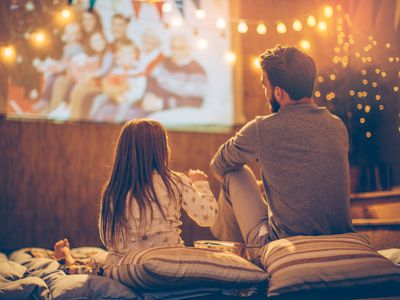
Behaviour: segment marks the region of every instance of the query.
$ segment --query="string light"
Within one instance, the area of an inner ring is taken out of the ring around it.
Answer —
[[[165,3],[164,2],[162,6],[162,10],[164,13],[168,13],[172,11],[172,5],[170,3],[166,2]]]
[[[361,82],[365,85],[369,84],[368,83],[368,80],[366,79],[365,79]]]
[[[322,31],[326,31],[327,30],[327,26],[326,22],[322,21],[320,21],[317,26],[318,30]]]
[[[384,110],[384,105],[379,105],[379,110],[382,110],[380,111]]]
[[[355,95],[355,91],[354,90],[350,90],[349,93],[350,96],[354,96]]]
[[[366,120],[365,118],[360,118],[360,123],[363,124],[367,121]]]
[[[362,104],[357,104],[357,109],[360,110],[362,109]]]
[[[63,19],[66,20],[70,19],[72,14],[70,10],[66,8],[62,10],[60,14]]]
[[[171,24],[174,27],[178,27],[182,26],[183,22],[182,18],[178,17],[176,17],[172,19]]]
[[[227,52],[224,56],[225,61],[231,64],[232,64],[236,61],[236,57],[235,52],[234,54],[231,50],[230,52]]]
[[[14,47],[12,46],[5,46],[7,47],[2,47],[0,48],[1,52],[1,56],[3,60],[3,61],[8,62],[12,62],[15,60],[16,56],[16,52]]]
[[[331,74],[330,77],[330,78],[333,82],[336,78],[335,74]]]
[[[240,20],[238,24],[237,29],[239,33],[246,33],[248,30],[248,26],[244,20]]]
[[[305,39],[304,39],[300,41],[300,47],[306,50],[310,49],[311,47],[311,45],[309,41]]]
[[[375,97],[375,98],[377,101],[381,100],[381,97],[378,93]]]
[[[318,76],[317,80],[319,80],[317,81],[321,83],[324,82],[324,80],[323,76]]]
[[[390,48],[391,46],[391,44],[389,43],[387,43],[385,44],[386,48]]]
[[[294,21],[292,25],[293,30],[296,31],[301,31],[303,27],[301,21],[297,19],[297,20]]]
[[[216,27],[221,30],[225,29],[226,27],[226,21],[224,19],[220,18],[218,19],[217,19],[216,23]]]
[[[366,105],[364,109],[365,113],[369,113],[371,109],[370,105]]]
[[[282,34],[286,33],[287,29],[286,25],[284,25],[286,24],[282,22],[278,22],[277,25],[276,29],[278,33]]]
[[[316,18],[314,16],[310,15],[307,19],[307,25],[310,27],[315,27],[317,23]]]
[[[31,38],[33,42],[36,46],[39,46],[43,45],[46,40],[46,34],[42,31],[38,30],[40,31],[37,31],[31,35]]]
[[[205,11],[201,9],[197,9],[199,10],[196,10],[195,14],[196,18],[201,19],[199,20],[205,19],[206,15]]]
[[[267,28],[264,23],[259,23],[257,26],[256,30],[258,34],[262,35],[267,33]]]
[[[321,95],[322,94],[318,91],[315,91],[315,95],[314,93],[315,97],[319,98]]]
[[[199,40],[198,38],[197,44],[200,49],[206,49],[208,45],[208,41],[206,39],[202,38],[200,38]]]
[[[394,92],[398,92],[399,91],[399,87],[398,86],[394,86],[393,89]]]
[[[329,18],[332,17],[333,13],[333,8],[330,6],[325,6],[324,9],[324,13],[325,17]]]
[[[386,75],[386,72],[381,72],[381,75],[383,78],[386,77],[387,73]]]
[[[365,135],[367,138],[371,138],[372,134],[371,132],[367,131]]]
[[[375,89],[378,85],[377,82],[373,81],[375,82],[372,82],[372,85]]]
[[[358,98],[362,98],[363,94],[360,90],[358,93],[357,91],[357,94]]]

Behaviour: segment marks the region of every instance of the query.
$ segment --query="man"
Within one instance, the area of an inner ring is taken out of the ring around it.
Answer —
[[[273,240],[298,235],[320,235],[353,232],[349,208],[349,191],[348,137],[346,128],[339,118],[335,117],[325,108],[318,108],[312,98],[316,69],[313,59],[295,48],[277,46],[261,55],[262,76],[261,82],[273,114],[256,118],[248,123],[233,137],[220,147],[211,162],[212,171],[222,180],[222,190],[220,194],[218,219],[212,230],[214,235],[223,240],[243,241],[250,245],[261,246]],[[255,160],[259,162],[261,170],[263,187],[266,195],[266,202],[264,201],[254,175],[245,164]]]
[[[124,16],[121,14],[116,14],[112,16],[111,26],[111,30],[113,37],[113,42],[110,44],[112,52],[114,52],[115,53],[120,45],[123,45],[128,43],[132,43],[128,37],[127,36],[127,29],[129,25],[129,18]],[[137,49],[136,45],[135,46]]]
[[[191,44],[187,35],[183,33],[175,33],[171,38],[170,44],[171,50],[171,57],[165,58],[164,61],[156,66],[148,79],[147,89],[146,94],[143,100],[143,109],[149,112],[159,111],[181,107],[202,107],[207,86],[207,78],[206,73],[202,66],[192,58],[192,53]]]

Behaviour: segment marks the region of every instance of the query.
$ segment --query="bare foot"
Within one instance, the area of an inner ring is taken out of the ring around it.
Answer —
[[[57,260],[64,259],[67,265],[72,264],[75,262],[75,261],[72,256],[70,250],[70,245],[68,239],[65,238],[65,239],[57,241],[54,245],[54,255]]]

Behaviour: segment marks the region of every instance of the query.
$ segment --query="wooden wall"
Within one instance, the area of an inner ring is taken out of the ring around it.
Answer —
[[[0,119],[0,250],[10,250],[21,247],[30,246],[50,247],[54,241],[65,236],[70,238],[74,246],[89,245],[100,245],[97,229],[98,202],[101,189],[109,173],[113,158],[113,151],[121,125],[86,123],[55,123],[44,121],[24,121]],[[246,34],[236,36],[241,43],[238,64],[243,80],[243,101],[244,111],[247,121],[258,115],[268,113],[259,80],[260,74],[253,66],[253,59],[267,48],[272,47],[277,43],[288,44],[287,38],[274,32],[274,28],[269,28],[268,37],[258,36],[253,29]],[[190,168],[200,168],[209,173],[209,161],[219,145],[234,133],[237,127],[224,134],[216,133],[170,132],[170,139],[172,151],[172,167],[178,171],[185,171]],[[315,0],[301,1],[242,0],[237,2],[236,17],[257,20],[265,20],[270,23],[278,18],[287,19],[305,14],[323,5],[324,1]],[[194,239],[211,237],[206,230],[200,230],[190,222],[185,222],[184,237],[189,243]],[[324,64],[326,57],[313,52],[319,66]],[[219,185],[212,179],[212,188],[217,194]],[[293,38],[297,43],[298,37]]]

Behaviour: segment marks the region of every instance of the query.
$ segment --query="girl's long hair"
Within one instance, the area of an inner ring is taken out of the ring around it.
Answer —
[[[151,203],[155,203],[165,219],[165,214],[157,197],[153,181],[154,170],[158,173],[165,185],[170,199],[176,201],[174,190],[180,193],[176,183],[180,178],[168,168],[168,150],[166,130],[159,122],[153,120],[139,119],[127,122],[121,131],[116,151],[114,164],[111,176],[104,188],[101,199],[101,208],[99,224],[100,237],[104,245],[110,247],[118,253],[116,245],[121,241],[125,242],[129,216],[127,212],[134,200],[139,208],[139,223],[138,234],[144,234],[149,224],[145,224],[149,213],[151,221],[153,217],[153,209]]]

